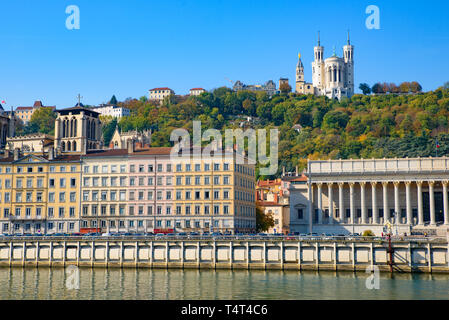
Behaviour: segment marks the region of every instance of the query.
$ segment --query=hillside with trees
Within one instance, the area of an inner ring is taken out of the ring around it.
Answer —
[[[201,120],[203,129],[212,128],[223,130],[227,128],[238,128],[242,123],[245,127],[260,128],[279,128],[280,133],[279,152],[279,174],[284,166],[289,170],[293,170],[297,164],[303,169],[308,159],[331,159],[436,156],[449,155],[449,89],[447,84],[435,91],[423,93],[419,92],[407,94],[393,93],[377,95],[354,95],[351,99],[331,100],[325,97],[316,97],[312,95],[300,95],[293,93],[281,93],[270,98],[263,92],[233,91],[228,88],[222,87],[196,97],[180,98],[176,96],[166,100],[162,106],[152,104],[144,97],[140,99],[130,99],[120,104],[133,110],[133,116],[121,120],[118,124],[122,130],[151,128],[155,131],[152,146],[170,146],[169,138],[172,130],[180,127],[192,130],[192,120]],[[298,123],[302,128],[296,131],[292,127]],[[248,116],[253,118],[246,122]]]
[[[177,128],[185,128],[191,131],[193,120],[201,120],[203,129],[215,128],[223,131],[227,128],[278,128],[280,133],[279,150],[279,175],[284,165],[287,170],[293,170],[297,164],[304,169],[308,159],[332,159],[435,156],[449,155],[449,82],[434,91],[403,94],[399,93],[374,94],[370,95],[356,94],[350,99],[345,98],[340,101],[309,95],[301,95],[293,93],[282,93],[269,98],[265,92],[233,91],[225,86],[198,96],[181,97],[176,95],[166,99],[162,105],[149,101],[145,96],[139,99],[129,99],[117,103],[132,110],[132,115],[119,121],[109,120],[103,124],[104,139],[107,146],[117,124],[122,131],[153,129],[152,146],[171,146],[170,133]],[[48,132],[53,132],[48,122],[42,119],[37,119],[31,123],[34,128],[44,129]]]

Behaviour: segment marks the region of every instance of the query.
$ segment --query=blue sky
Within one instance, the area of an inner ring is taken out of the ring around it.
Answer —
[[[325,57],[331,56],[334,45],[338,55],[342,55],[342,47],[345,43],[347,28],[351,33],[351,41],[355,48],[355,83],[361,83],[419,81],[425,90],[433,90],[449,80],[449,34],[449,1],[348,1],[327,0],[315,1],[211,0],[207,1],[97,0],[46,0],[34,1],[17,0],[0,2],[0,100],[7,100],[6,107],[31,105],[35,99],[61,108],[74,106],[78,92],[84,97],[83,102],[90,105],[106,102],[114,93],[119,100],[146,95],[152,87],[167,86],[184,95],[191,87],[202,87],[208,90],[225,85],[233,85],[225,78],[251,83],[263,83],[272,78],[276,83],[280,77],[287,77],[294,83],[297,54],[301,52],[307,81],[311,81],[311,63],[318,29],[321,31],[321,42],[325,49]],[[377,5],[380,10],[380,30],[368,30],[365,26],[366,15],[365,10],[368,5]],[[65,24],[68,15],[64,12],[68,5],[77,5],[80,10],[80,30],[67,30]]]

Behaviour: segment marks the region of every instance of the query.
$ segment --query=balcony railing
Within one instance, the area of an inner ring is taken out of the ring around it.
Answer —
[[[307,174],[327,174],[332,173],[337,174],[360,173],[378,173],[387,172],[392,173],[397,172],[401,173],[412,172],[445,172],[449,171],[449,157],[442,157],[434,158],[430,157],[428,158],[405,158],[383,159],[361,159],[339,160],[325,160],[309,161],[310,172]]]

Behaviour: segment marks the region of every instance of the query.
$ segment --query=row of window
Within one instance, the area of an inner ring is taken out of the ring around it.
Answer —
[[[47,218],[51,218],[55,217],[55,208],[51,207],[47,207]],[[42,218],[43,208],[41,207],[36,207],[35,210],[35,217],[38,219]],[[18,218],[23,216],[22,215],[23,209],[22,207],[16,207],[14,212],[14,216]],[[29,207],[25,207],[24,213],[26,218],[31,218],[32,214],[33,208]],[[58,218],[64,218],[65,216],[65,208],[63,207],[59,207],[58,210]],[[11,213],[9,208],[4,208],[3,215],[4,219],[10,217],[12,213]],[[75,217],[75,207],[70,207],[69,210],[69,217]]]
[[[26,178],[28,179],[18,178],[16,180],[15,188],[16,188],[20,189],[25,187],[28,188],[44,188],[44,179],[42,178],[38,178],[37,177],[35,185],[33,182],[34,182],[34,178]],[[69,179],[64,178],[60,178],[59,181],[59,187],[64,188],[67,186],[67,180]],[[51,177],[48,181],[48,185],[51,189],[52,188],[56,186],[56,179],[52,178]],[[8,189],[12,188],[11,179],[5,179],[4,181],[5,183],[4,188]],[[69,181],[70,181],[69,185],[72,189],[76,187],[76,178],[70,178]],[[2,186],[2,181],[0,178],[0,189]],[[24,181],[25,180],[25,184],[23,183]]]
[[[36,232],[41,232],[45,231],[41,227],[47,228],[46,232],[51,231],[55,228],[55,226],[53,222],[48,222],[46,225],[42,226],[42,224],[40,223],[35,223],[33,227],[35,233]],[[23,228],[25,232],[30,231],[31,231],[32,227],[32,223],[24,223]],[[60,231],[64,231],[65,223],[66,222],[58,222],[57,225],[57,230]],[[75,229],[75,223],[69,221],[68,226],[69,231],[74,231]],[[9,224],[4,222],[2,228],[3,232],[8,232],[9,230]],[[14,227],[14,231],[18,232],[20,229],[21,224],[15,223],[13,229]]]
[[[221,185],[221,181],[223,185],[229,185],[231,182],[230,176],[190,176],[183,177],[179,176],[176,179],[176,186],[185,185],[192,185],[192,181],[196,185],[210,185],[212,177],[214,185]],[[96,187],[100,186],[104,187],[109,186],[127,186],[127,177],[83,177],[83,187]],[[173,182],[171,175],[165,177],[157,177],[155,181],[154,177],[129,177],[129,186],[153,186],[155,182],[158,186],[164,185],[164,178],[165,180],[165,185],[170,186]],[[240,183],[242,187],[254,187],[254,183],[245,179],[241,179]]]
[[[172,172],[172,164],[168,163],[169,164],[165,164],[165,171],[164,168],[164,164],[157,164],[155,165],[151,164],[145,165],[141,164],[137,165],[133,164],[129,165],[129,172],[133,173],[137,172],[142,173],[165,172]],[[126,165],[125,164],[121,165],[101,165],[103,166],[96,165],[90,166],[86,165],[82,168],[84,173],[99,173],[101,168],[101,173],[117,173],[119,169],[121,173],[126,173]],[[184,164],[184,171],[188,172],[192,171],[192,164]],[[194,164],[193,168],[195,172],[201,172],[201,164]],[[204,171],[211,171],[211,165],[207,163],[203,164]],[[213,166],[213,171],[220,171],[221,166],[216,162]],[[176,172],[182,172],[183,168],[182,164],[176,164]],[[223,163],[223,171],[228,171],[230,167],[228,163]]]
[[[156,211],[154,214],[154,206],[150,205],[146,206],[141,205],[137,206],[128,206],[128,215],[151,215],[155,214],[160,215],[164,214],[169,215],[173,214],[180,215],[184,214],[188,215],[193,214],[197,215],[202,214],[208,215],[212,214],[217,215],[230,213],[230,209],[229,205],[221,205],[217,204],[212,206],[208,205],[196,205],[174,206],[174,213],[171,206],[165,206],[165,210],[163,210],[163,206],[156,206]],[[84,205],[82,209],[82,216],[96,216],[100,215],[104,216],[108,214],[112,216],[116,215],[117,211],[117,205],[109,205],[109,211],[107,205]],[[118,208],[118,215],[125,215],[125,206],[121,204]]]
[[[174,228],[172,227],[181,228],[210,228],[210,221],[193,220],[195,221],[185,220],[183,226],[181,221],[164,220],[155,220],[155,228]],[[126,228],[127,225],[130,228],[144,228],[144,220],[136,220],[120,220],[118,221],[112,220],[108,222],[110,228]],[[81,221],[81,228],[87,228],[89,227],[94,228],[98,228],[98,221],[94,220],[89,221]],[[101,219],[100,224],[100,228],[107,228],[107,221]],[[212,225],[216,228],[220,227],[220,220],[214,220]],[[153,221],[148,221],[147,227],[153,227]]]
[[[102,173],[126,173],[126,164],[121,165],[95,165],[91,166],[87,165],[83,166],[83,173],[100,173],[100,168]],[[155,169],[159,172],[164,172],[164,164],[157,164],[155,168],[153,164],[143,165],[137,165],[131,164],[129,167],[129,172],[132,173],[136,172],[143,173],[150,173],[155,172]],[[200,172],[202,167],[204,171],[211,171],[211,164],[205,163],[203,165],[199,164],[188,164],[183,165],[178,163],[176,166],[176,172],[189,172],[191,171]],[[31,173],[36,172],[40,173],[44,172],[44,168],[41,166],[36,167],[30,166],[26,167],[22,166],[17,166],[16,173]],[[249,175],[254,176],[254,169],[242,165],[236,164],[234,171]],[[223,171],[229,171],[230,167],[229,163],[223,163],[222,166],[218,163],[213,163],[213,171],[221,171],[221,167]],[[53,166],[49,166],[49,172],[67,172],[67,166],[62,165],[57,167]],[[172,164],[165,164],[165,172],[172,172]],[[77,172],[77,166],[74,165],[69,168],[70,172]],[[12,173],[12,167],[5,167],[5,173]],[[3,168],[0,166],[0,173],[2,173]]]
[[[27,203],[36,202],[44,202],[43,196],[43,192],[36,192],[33,198],[33,192],[16,192],[15,202],[19,203],[24,202],[29,202]],[[11,203],[11,192],[4,192],[4,203]],[[66,192],[59,192],[58,196],[59,202],[66,202]],[[55,202],[55,192],[48,192],[48,202]],[[76,202],[76,192],[69,192],[69,202]],[[0,203],[2,198],[0,191]]]
[[[43,173],[45,169],[41,166],[35,167],[31,166],[27,167],[21,166],[17,166],[16,169],[16,173],[32,173],[36,172],[39,173]],[[49,168],[49,172],[67,172],[67,166],[58,166],[58,171],[56,166],[50,166]],[[69,172],[77,172],[77,166],[70,166],[69,170],[71,171]],[[5,167],[5,173],[12,173],[12,167]],[[0,173],[3,173],[3,169],[4,168],[0,167]]]

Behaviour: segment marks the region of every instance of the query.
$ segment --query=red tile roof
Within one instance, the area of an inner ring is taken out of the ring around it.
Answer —
[[[202,88],[193,88],[191,89],[190,90],[190,91],[195,90],[206,90]]]
[[[132,155],[168,155],[171,153],[172,147],[153,147],[152,148],[142,149],[136,149]]]
[[[160,88],[154,88],[148,91],[164,90],[173,90],[167,87],[162,87]]]
[[[128,150],[126,149],[110,149],[106,150],[96,150],[88,151],[86,155],[82,156],[85,157],[99,157],[118,156],[127,156],[128,154]]]

